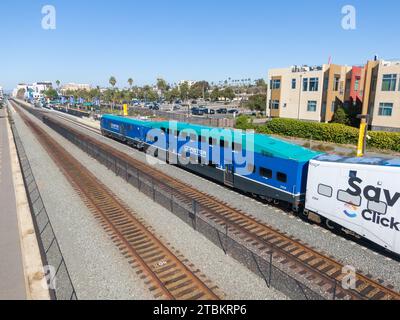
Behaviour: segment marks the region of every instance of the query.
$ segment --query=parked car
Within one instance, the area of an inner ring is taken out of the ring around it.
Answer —
[[[174,105],[173,107],[173,111],[176,111],[181,109],[181,106],[177,104],[178,105]]]
[[[232,109],[227,112],[230,114],[234,114],[238,115],[239,113],[240,112],[236,109]]]
[[[225,108],[220,108],[215,111],[219,114],[227,114],[228,112],[229,111]]]
[[[195,107],[191,109],[193,115],[197,115],[200,116],[204,115],[204,113],[203,109],[197,108],[199,107]]]

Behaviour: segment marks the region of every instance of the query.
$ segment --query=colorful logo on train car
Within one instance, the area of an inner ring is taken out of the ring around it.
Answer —
[[[345,204],[346,209],[343,211],[346,216],[350,218],[356,218],[357,216],[357,211],[356,213],[357,207],[354,206],[350,204]]]

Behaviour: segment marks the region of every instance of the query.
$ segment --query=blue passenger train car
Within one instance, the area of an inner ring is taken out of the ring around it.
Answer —
[[[265,135],[245,133],[237,130],[207,127],[185,123],[181,123],[162,121],[145,121],[109,115],[104,115],[101,120],[101,126],[102,134],[125,142],[137,148],[151,153],[156,157],[160,159],[187,169],[225,185],[270,201],[281,201],[291,204],[295,210],[304,206],[308,168],[309,161],[320,153]]]

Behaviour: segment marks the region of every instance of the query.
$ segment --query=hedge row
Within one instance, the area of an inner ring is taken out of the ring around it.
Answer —
[[[324,123],[308,122],[291,119],[284,119],[278,118],[268,122],[266,124],[257,126],[251,124],[248,118],[239,118],[237,122],[236,127],[243,130],[253,128],[259,133],[270,134],[274,134],[307,139],[343,144],[357,144],[359,135],[359,130],[353,127],[334,123]],[[368,140],[368,146],[384,150],[400,151],[400,133],[371,131],[367,134],[372,138]]]

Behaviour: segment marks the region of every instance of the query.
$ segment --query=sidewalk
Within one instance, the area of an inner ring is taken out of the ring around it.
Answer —
[[[0,110],[0,300],[26,300],[26,290],[23,264],[17,215],[16,202],[12,173],[10,155],[9,140],[6,123],[7,120],[5,109]]]

